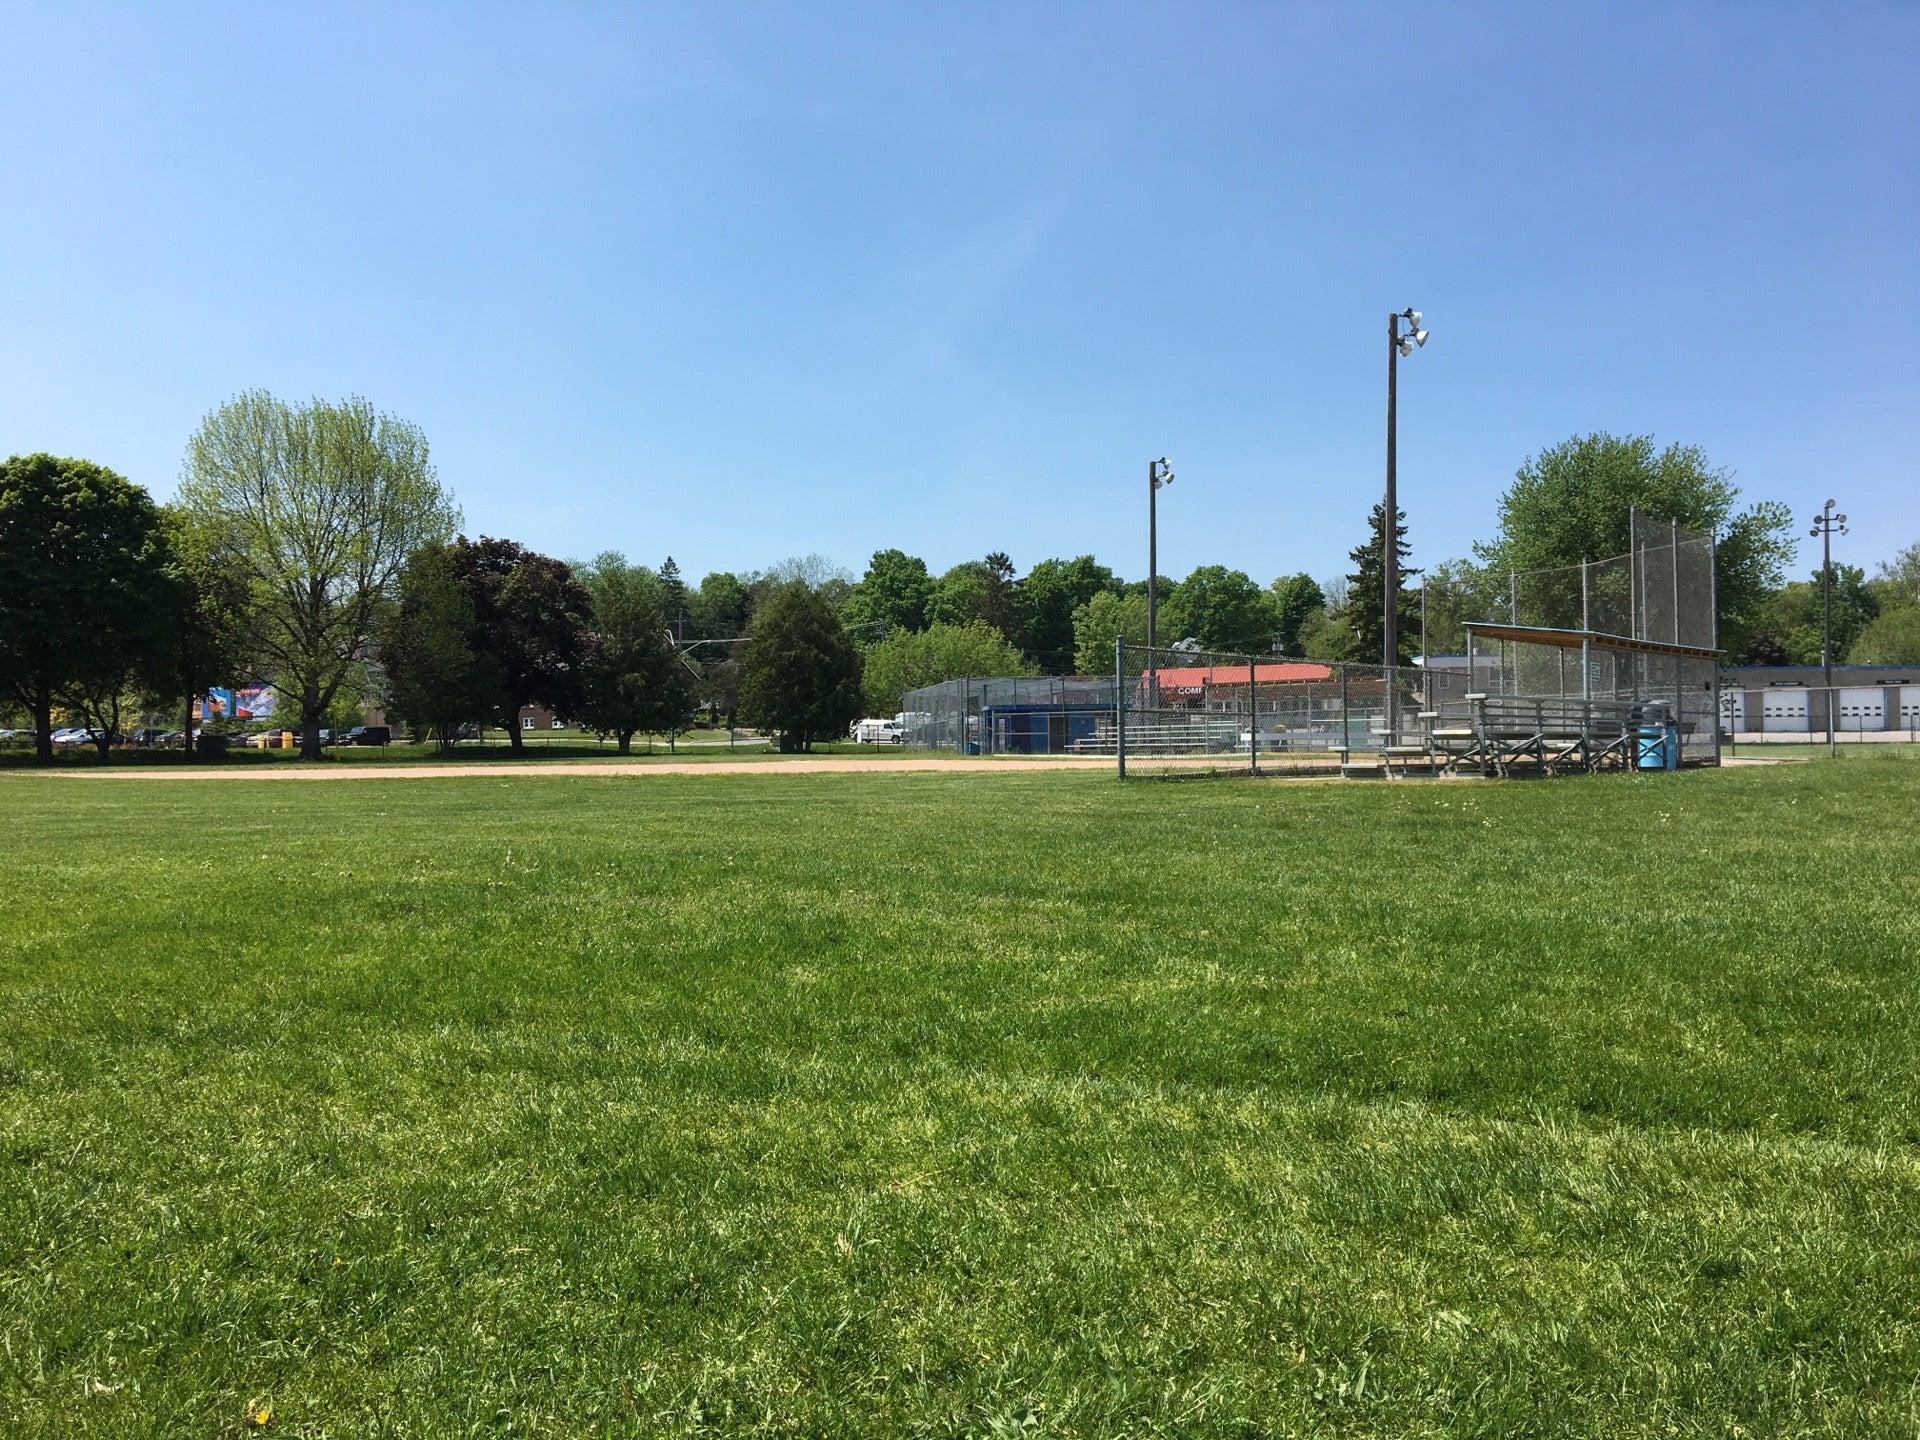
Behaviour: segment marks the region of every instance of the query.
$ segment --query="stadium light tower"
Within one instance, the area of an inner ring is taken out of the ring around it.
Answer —
[[[1832,584],[1831,539],[1834,534],[1847,535],[1847,515],[1835,512],[1835,500],[1830,498],[1814,520],[1810,535],[1823,540],[1822,591],[1823,607],[1822,664],[1829,749],[1831,754],[1834,742],[1834,700],[1832,672],[1831,618]]]
[[[1397,359],[1411,355],[1416,347],[1424,347],[1430,333],[1421,327],[1421,313],[1409,307],[1389,316],[1385,506],[1383,535],[1384,606],[1383,613],[1383,664],[1390,668],[1397,666],[1398,621],[1397,490],[1396,463],[1397,437]]]
[[[1174,476],[1166,457],[1149,462],[1149,559],[1147,625],[1148,666],[1153,667],[1153,652],[1157,639],[1157,494],[1159,489],[1172,483]]]

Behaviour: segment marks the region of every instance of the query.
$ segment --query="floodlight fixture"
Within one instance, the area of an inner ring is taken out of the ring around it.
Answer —
[[[1422,313],[1410,306],[1389,315],[1386,475],[1382,567],[1384,572],[1383,645],[1382,662],[1390,671],[1399,665],[1398,633],[1399,566],[1395,537],[1398,514],[1396,479],[1397,420],[1397,359],[1409,357],[1426,343],[1430,333],[1422,327]],[[1393,690],[1389,685],[1387,723],[1390,736],[1395,728]]]

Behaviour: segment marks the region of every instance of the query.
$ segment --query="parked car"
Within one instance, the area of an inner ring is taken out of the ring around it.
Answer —
[[[91,733],[86,727],[63,727],[54,731],[51,736],[52,743],[56,745],[73,745],[91,743],[92,738]]]
[[[857,744],[899,745],[904,743],[904,728],[898,719],[884,719],[870,718],[855,721],[850,728],[850,738]]]
[[[340,743],[349,746],[387,746],[391,740],[391,731],[389,726],[361,726],[348,730]]]

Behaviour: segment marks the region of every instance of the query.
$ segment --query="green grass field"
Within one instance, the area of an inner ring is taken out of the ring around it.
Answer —
[[[238,1435],[264,1404],[283,1435],[1406,1436],[1913,1435],[1920,1424],[1919,765],[1857,756],[1844,763],[1501,784],[1130,783],[1095,774],[440,778],[325,786],[0,776],[7,849],[0,932],[0,1435]]]
[[[670,746],[666,737],[635,737],[630,755],[622,758],[614,742],[574,733],[536,735],[516,753],[496,730],[486,742],[461,742],[444,754],[436,744],[398,741],[385,746],[329,747],[319,761],[305,761],[296,750],[236,748],[216,762],[193,760],[175,748],[123,748],[110,751],[104,764],[116,768],[168,768],[278,766],[340,767],[391,764],[458,765],[510,762],[557,764],[622,760],[685,761],[741,761],[782,758],[764,737],[741,736],[736,744],[728,744],[725,732],[688,732]],[[93,747],[73,746],[57,749],[51,767],[40,767],[29,742],[0,745],[0,770],[98,770],[103,763]],[[951,755],[952,751],[934,752],[836,741],[816,743],[810,754],[866,758]]]

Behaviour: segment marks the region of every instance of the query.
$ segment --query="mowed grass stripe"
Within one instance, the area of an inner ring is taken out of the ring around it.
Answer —
[[[5,778],[0,800],[23,844],[0,906],[5,1168],[0,1204],[0,1416],[18,1433],[217,1433],[263,1395],[292,1433],[1543,1433],[1911,1432],[1920,1344],[1915,1168],[1915,874],[1894,835],[1920,795],[1912,766],[1897,762],[1527,785],[1139,784],[1065,775],[736,778],[111,787]],[[1806,905],[1818,889],[1847,896],[1823,928]]]

